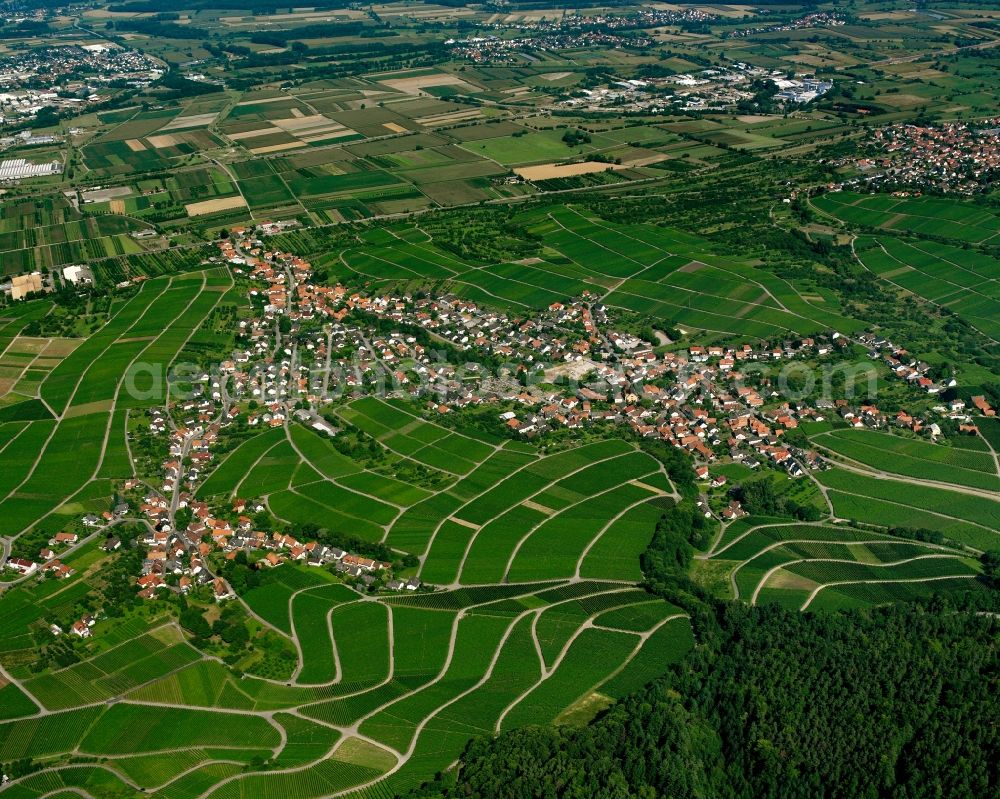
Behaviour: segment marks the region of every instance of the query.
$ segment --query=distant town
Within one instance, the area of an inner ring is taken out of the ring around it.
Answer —
[[[108,98],[110,88],[145,88],[164,74],[163,66],[146,54],[110,43],[36,48],[20,54],[0,59],[0,124],[11,124],[34,120],[42,111],[78,113],[87,106]]]
[[[862,174],[858,181],[876,190],[921,189],[944,193],[972,195],[993,190],[1000,175],[1000,117],[974,122],[955,122],[933,125],[897,124],[873,131],[867,141],[866,155],[859,159],[844,159],[837,163],[852,163]]]

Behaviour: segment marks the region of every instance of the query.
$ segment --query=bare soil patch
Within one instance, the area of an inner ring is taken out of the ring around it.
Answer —
[[[459,86],[471,90],[472,87],[456,75],[438,73],[434,74],[422,75],[405,78],[379,80],[382,84],[408,94],[421,94],[423,88],[445,86]]]
[[[163,132],[185,128],[202,127],[209,125],[217,118],[218,112],[211,112],[209,113],[178,117],[160,129]]]
[[[151,136],[147,137],[147,141],[155,148],[159,149],[176,146],[178,143],[178,139],[174,136],[170,134],[161,134],[159,135]]]
[[[645,166],[652,164],[661,162],[670,158],[667,154],[661,153],[656,153],[649,155],[630,159],[624,162],[620,165],[615,166],[616,169]]]
[[[45,352],[46,356],[60,357],[64,357],[70,354],[82,343],[83,339],[54,338],[50,340]]]
[[[593,692],[579,699],[556,718],[553,723],[558,726],[585,726],[599,713],[615,703],[613,699],[597,692]]]
[[[778,569],[769,579],[765,585],[765,590],[768,588],[803,590],[810,591],[821,584],[810,579],[794,573],[785,569]]]
[[[273,126],[269,125],[266,127],[253,129],[246,131],[227,133],[226,136],[233,141],[240,141],[246,139],[254,138],[274,134],[278,130]]]
[[[281,129],[292,133],[309,128],[316,128],[323,127],[329,129],[343,128],[343,125],[334,121],[323,115],[317,114],[306,116],[301,114],[297,116],[272,120],[272,124]]]
[[[250,149],[250,152],[254,154],[264,154],[298,148],[306,146],[304,142],[298,141],[284,143],[260,147]]]
[[[18,336],[9,346],[6,353],[24,353],[37,354],[42,352],[47,346],[49,342],[49,338]]]
[[[225,198],[219,198],[186,204],[185,208],[189,217],[214,213],[220,211],[243,207],[247,205],[246,200],[241,196],[236,196]]]
[[[112,187],[98,190],[86,191],[81,193],[84,200],[89,200],[95,202],[100,202],[123,197],[128,196],[132,193],[132,189],[128,186],[122,186],[118,187]]]
[[[605,171],[614,167],[604,162],[588,161],[578,163],[564,164],[556,164],[552,163],[518,168],[514,170],[516,174],[529,181],[544,180],[569,177]]]
[[[471,109],[471,110],[452,112],[445,114],[433,115],[417,119],[417,123],[427,126],[432,126],[451,123],[480,117],[483,112],[479,109]]]
[[[558,377],[567,377],[577,380],[597,368],[597,364],[591,360],[585,358],[579,361],[564,362],[544,371],[546,381],[551,382]]]

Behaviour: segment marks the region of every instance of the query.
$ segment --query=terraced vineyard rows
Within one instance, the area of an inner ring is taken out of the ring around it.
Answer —
[[[481,303],[518,310],[539,309],[587,291],[601,295],[610,306],[641,312],[666,324],[763,339],[785,335],[791,331],[808,334],[833,328],[850,333],[858,329],[857,322],[802,297],[792,285],[770,273],[739,262],[712,256],[705,242],[684,232],[646,225],[609,225],[574,207],[560,207],[522,214],[519,218],[545,245],[542,256],[529,263],[468,264],[436,247],[433,240],[413,241],[406,234],[413,228],[402,228],[396,237],[380,240],[378,248],[362,246],[344,251],[334,268],[345,276],[379,280],[446,280],[461,295]]]
[[[419,597],[400,597],[407,602],[367,601],[342,586],[303,586],[290,594],[300,666],[291,686],[273,685],[249,676],[239,679],[211,660],[179,661],[143,670],[139,687],[122,686],[124,701],[108,709],[101,694],[87,696],[65,692],[82,669],[140,668],[150,649],[142,640],[126,642],[99,659],[52,674],[42,695],[50,715],[0,725],[0,751],[12,756],[24,751],[59,753],[73,748],[108,759],[86,779],[106,779],[144,788],[153,796],[170,797],[198,773],[214,778],[211,796],[325,796],[378,780],[379,790],[391,793],[422,779],[429,769],[442,769],[458,754],[469,734],[551,719],[580,705],[598,707],[655,677],[692,645],[686,617],[641,591],[609,583],[562,581],[524,587],[518,600],[493,598],[508,592],[499,587],[462,598],[455,590],[457,609],[422,608]],[[60,779],[69,786],[84,773],[72,767],[47,772],[19,783],[11,796],[40,796]],[[222,767],[262,750],[276,758],[274,768],[264,775],[228,773]],[[550,614],[561,615],[559,652],[542,660],[539,654],[555,644],[539,623]],[[142,761],[145,748],[178,750],[168,765]],[[150,714],[158,721],[136,738],[136,720]],[[544,689],[543,706],[527,697]],[[438,605],[449,593],[425,597]],[[201,731],[192,741],[192,726]]]
[[[700,557],[705,564],[724,569],[727,579],[726,594],[753,604],[777,603],[789,608],[805,610],[818,600],[817,608],[858,607],[890,602],[902,595],[928,595],[935,590],[934,582],[970,590],[987,590],[972,579],[980,573],[972,558],[957,544],[937,544],[905,539],[879,532],[823,523],[808,524],[755,520],[751,517],[730,525],[710,552]]]

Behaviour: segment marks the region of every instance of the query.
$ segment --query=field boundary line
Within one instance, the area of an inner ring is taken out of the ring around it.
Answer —
[[[842,581],[822,584],[816,587],[800,608],[800,612],[806,610],[811,603],[823,589],[846,585],[879,585],[924,583],[937,581],[961,579],[974,579],[980,575],[973,574],[956,574],[930,577],[906,579],[868,580],[850,581]]]
[[[750,605],[756,605],[759,594],[773,574],[783,568],[805,562],[812,563],[827,563],[848,564],[876,568],[889,568],[908,564],[919,560],[946,559],[961,560],[961,555],[954,554],[932,553],[903,559],[898,561],[879,563],[864,563],[854,560],[827,558],[802,558],[777,565],[766,572],[757,585],[750,600]]]
[[[463,584],[461,580],[468,558],[474,544],[482,530],[501,516],[519,506],[526,500],[532,500],[537,496],[563,480],[576,475],[580,472],[595,465],[600,464],[631,453],[623,452],[589,462],[551,481],[519,502],[506,508],[500,513],[488,520],[471,536],[459,565],[457,576],[457,582],[451,587],[461,587]],[[428,555],[433,541],[444,522],[452,518],[475,500],[493,490],[524,469],[533,464],[539,463],[553,455],[545,455],[534,461],[530,461],[507,475],[504,479],[472,498],[454,511],[440,523],[433,533],[427,549]],[[467,585],[479,585],[474,582]],[[632,452],[639,451],[633,447]],[[423,566],[423,561],[421,561],[421,571]],[[546,520],[553,517],[549,515]]]
[[[734,596],[734,601],[740,599],[740,593],[736,579],[736,573],[745,566],[761,556],[775,549],[788,544],[822,544],[830,546],[841,546],[882,544],[895,545],[911,545],[940,551],[954,557],[961,557],[962,553],[948,546],[926,542],[920,542],[907,539],[898,539],[885,534],[887,538],[846,541],[834,541],[819,539],[785,539],[774,542],[759,550],[751,557],[738,563],[730,573],[730,581]],[[817,558],[801,558],[778,565],[775,569],[801,562],[833,562],[856,563],[860,565],[883,565],[881,564],[866,564],[861,561]]]

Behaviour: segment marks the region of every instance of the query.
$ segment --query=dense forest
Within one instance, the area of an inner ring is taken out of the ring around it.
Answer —
[[[444,778],[414,793],[425,796],[502,798],[551,797],[908,797],[997,796],[1000,789],[1000,662],[998,658],[1000,597],[986,593],[992,608],[971,607],[961,598],[835,614],[802,614],[775,607],[749,607],[736,603],[718,603],[697,618],[700,645],[664,679],[620,703],[585,728],[529,728],[469,743],[458,779]]]

